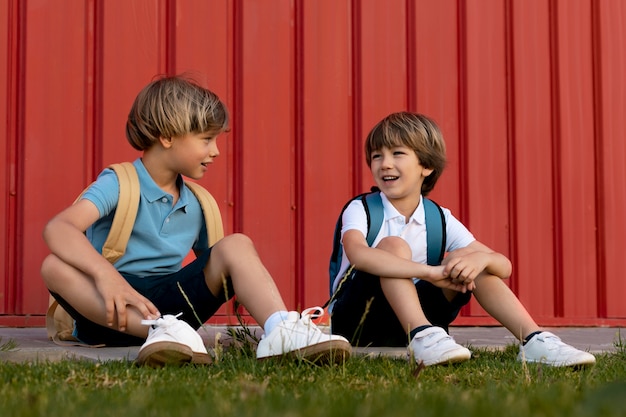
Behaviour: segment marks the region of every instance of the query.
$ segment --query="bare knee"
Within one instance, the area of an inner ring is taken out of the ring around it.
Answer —
[[[249,255],[258,256],[253,242],[247,235],[240,233],[236,233],[231,235],[226,236],[217,242],[213,247],[211,251],[211,259],[219,258],[228,263],[231,261],[238,262]]]
[[[217,242],[213,249],[229,252],[249,249],[254,249],[254,245],[251,239],[247,235],[240,233],[235,233],[230,235],[226,236]]]
[[[407,242],[403,238],[392,236],[383,238],[377,245],[377,248],[394,254],[398,256],[403,258],[410,259],[412,256],[411,250]]]
[[[55,255],[51,254],[45,257],[41,265],[40,272],[46,287],[54,291],[55,285],[59,276],[59,268],[63,262]]]

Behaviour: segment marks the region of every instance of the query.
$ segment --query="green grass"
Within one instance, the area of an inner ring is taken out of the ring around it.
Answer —
[[[221,352],[220,361],[211,366],[154,369],[142,368],[126,362],[91,363],[70,361],[27,364],[0,363],[0,413],[1,417],[20,416],[198,416],[400,416],[404,415],[435,416],[626,416],[626,350],[620,340],[616,353],[598,355],[595,367],[579,370],[555,368],[532,364],[527,365],[516,362],[517,347],[512,346],[497,352],[475,349],[473,360],[458,365],[430,367],[418,370],[416,365],[401,359],[354,357],[341,366],[319,367],[303,362],[256,361],[248,347]]]
[[[17,348],[18,346],[16,342],[12,339],[9,339],[7,342],[3,342],[2,337],[0,337],[0,352],[9,351]]]

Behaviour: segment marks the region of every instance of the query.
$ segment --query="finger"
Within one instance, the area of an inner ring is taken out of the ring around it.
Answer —
[[[449,277],[454,280],[456,281],[458,278],[459,272],[455,269],[457,268],[451,268],[449,273]]]
[[[154,304],[147,299],[143,298],[138,302],[133,304],[139,311],[142,316],[146,319],[155,319],[160,317],[160,313]]]
[[[466,291],[466,287],[463,285],[459,283],[451,282],[449,280],[447,287],[448,288],[455,291],[462,292],[464,293]]]
[[[146,299],[146,304],[148,308],[149,312],[149,314],[154,317],[150,317],[152,318],[156,318],[161,317],[161,314],[157,307],[153,304],[150,300]]]
[[[467,285],[473,282],[474,282],[475,279],[477,274],[473,271],[467,271],[467,272],[463,274],[464,278],[464,284]]]
[[[126,306],[126,302],[123,300],[121,300],[116,303],[117,311],[118,323],[118,327],[120,331],[125,331],[126,329],[127,321]]]
[[[458,263],[460,261],[457,259],[451,258],[453,259],[448,259],[446,263],[445,264],[445,270],[449,273],[453,272],[452,271]]]
[[[106,321],[107,326],[112,327],[113,325],[115,308],[113,299],[107,299],[109,300],[105,300]]]
[[[456,283],[456,288],[452,288],[456,291],[460,292],[464,294],[467,292],[467,287],[465,285],[457,284]]]

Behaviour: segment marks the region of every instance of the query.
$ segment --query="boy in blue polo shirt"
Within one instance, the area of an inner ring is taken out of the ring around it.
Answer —
[[[401,112],[384,117],[369,133],[365,146],[366,159],[376,185],[380,189],[384,213],[383,224],[371,247],[367,243],[368,219],[361,199],[353,200],[343,213],[341,235],[343,250],[342,266],[333,284],[336,291],[332,314],[332,332],[350,338],[353,344],[363,346],[408,346],[415,360],[428,365],[465,361],[472,355],[468,349],[457,344],[447,332],[448,326],[473,294],[481,306],[522,342],[518,359],[529,362],[542,362],[554,366],[592,365],[596,357],[565,344],[551,332],[542,331],[503,280],[510,276],[512,268],[509,259],[480,242],[447,209],[442,208],[446,222],[445,249],[448,254],[439,266],[427,265],[425,213],[423,199],[434,187],[445,166],[445,144],[438,126],[430,119],[420,114]],[[339,287],[340,281],[351,264],[355,273]]]
[[[44,281],[53,296],[75,320],[74,336],[83,343],[114,346],[141,345],[137,362],[153,366],[186,363],[210,363],[211,359],[195,329],[211,317],[225,301],[235,295],[266,332],[257,348],[257,359],[286,355],[302,357],[313,361],[342,360],[350,355],[350,345],[345,338],[324,333],[311,322],[311,309],[298,313],[287,309],[272,278],[262,263],[251,240],[243,234],[227,235],[210,248],[201,206],[181,177],[201,179],[218,154],[217,137],[229,129],[229,119],[226,107],[214,93],[183,77],[174,76],[157,79],[145,87],[136,98],[126,123],[126,136],[132,147],[144,153],[133,164],[138,174],[141,194],[137,217],[124,255],[112,265],[101,254],[118,203],[119,181],[112,169],[105,169],[78,201],[55,216],[45,227],[43,236],[51,252],[44,260],[41,270]],[[197,258],[186,267],[181,265],[191,249]]]

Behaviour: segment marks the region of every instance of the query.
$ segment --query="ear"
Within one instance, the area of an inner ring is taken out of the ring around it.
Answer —
[[[173,141],[171,137],[164,137],[160,136],[159,139],[160,144],[161,144],[164,149],[168,149],[171,148]]]
[[[423,168],[422,175],[423,177],[427,177],[433,173],[434,171],[434,169],[430,168]]]

